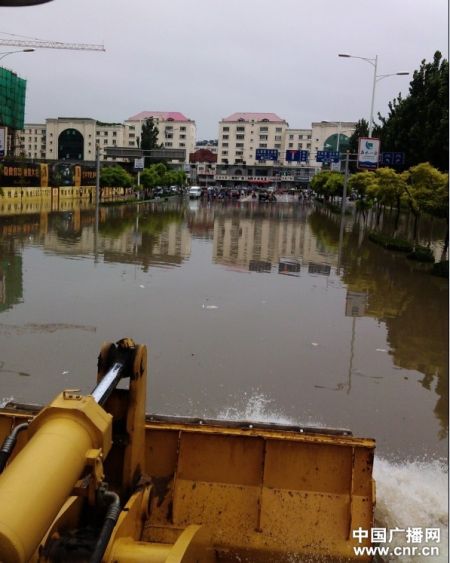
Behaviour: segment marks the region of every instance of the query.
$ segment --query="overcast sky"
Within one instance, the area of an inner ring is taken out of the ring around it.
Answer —
[[[286,119],[292,128],[309,127],[313,121],[355,121],[369,117],[374,67],[362,60],[338,58],[338,52],[367,58],[378,58],[378,75],[419,69],[422,59],[431,60],[437,49],[448,59],[448,9],[446,0],[259,0],[55,0],[46,4],[27,8],[0,8],[0,40],[21,36],[62,42],[104,44],[106,52],[40,49],[33,53],[17,53],[4,58],[0,64],[13,70],[27,80],[26,122],[43,123],[46,118],[66,116],[91,117],[102,121],[121,122],[142,110],[179,111],[197,122],[197,139],[217,138],[219,120],[235,112],[273,112]],[[407,95],[411,77],[394,76],[382,80],[376,85],[375,114],[387,115],[387,104],[400,93]],[[19,48],[3,46],[0,53]]]

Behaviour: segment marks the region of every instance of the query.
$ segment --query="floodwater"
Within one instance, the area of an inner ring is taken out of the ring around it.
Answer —
[[[431,276],[425,267],[367,241],[367,226],[347,215],[341,224],[339,216],[310,204],[204,204],[199,201],[101,208],[98,234],[93,209],[37,213],[0,217],[0,382],[0,400],[46,403],[64,388],[78,388],[87,393],[95,386],[96,360],[101,344],[128,336],[149,347],[148,412],[194,417],[251,419],[348,428],[356,435],[377,439],[378,517],[391,523],[406,520],[402,525],[447,526],[447,474],[445,469],[448,447],[448,280]],[[422,224],[421,237],[439,253],[446,230],[437,222]],[[404,217],[401,228],[408,229],[408,217]]]

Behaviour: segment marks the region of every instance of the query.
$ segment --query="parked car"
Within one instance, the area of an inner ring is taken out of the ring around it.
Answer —
[[[198,186],[191,186],[189,190],[189,198],[192,199],[196,199],[200,197],[202,192],[202,188]]]

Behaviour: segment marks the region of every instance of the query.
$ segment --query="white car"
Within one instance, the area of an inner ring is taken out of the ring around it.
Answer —
[[[191,186],[189,190],[189,198],[192,199],[196,199],[200,197],[201,195],[201,187],[197,186]]]

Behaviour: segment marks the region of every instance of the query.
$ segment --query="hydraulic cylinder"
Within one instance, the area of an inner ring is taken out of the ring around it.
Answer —
[[[87,452],[91,449],[101,449],[104,457],[109,452],[111,445],[112,417],[100,407],[92,396],[82,396],[67,392],[63,392],[51,404],[37,415],[30,425],[28,442],[16,457],[8,465],[0,477],[0,561],[7,563],[27,563],[37,548],[45,534],[85,468]]]

